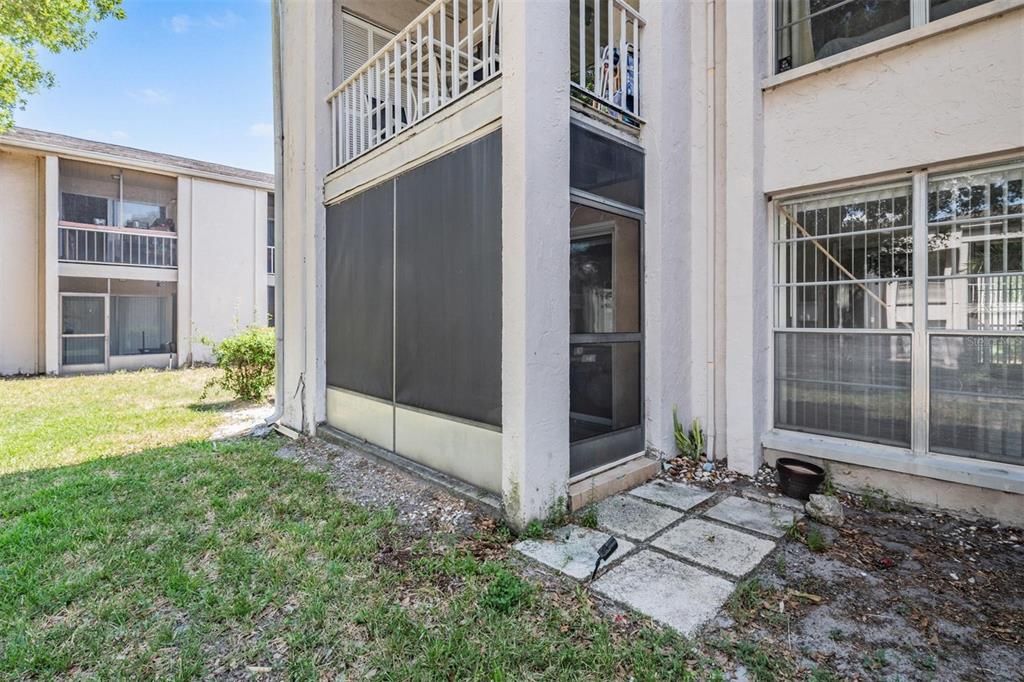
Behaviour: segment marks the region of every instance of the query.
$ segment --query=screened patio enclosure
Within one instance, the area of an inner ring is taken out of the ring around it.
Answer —
[[[176,354],[176,285],[172,283],[73,277],[60,277],[60,311],[61,329],[60,360],[62,369],[70,372],[99,371],[145,367],[167,367]]]

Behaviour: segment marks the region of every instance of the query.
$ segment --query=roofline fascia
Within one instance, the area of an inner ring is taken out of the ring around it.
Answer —
[[[0,147],[14,147],[24,150],[35,151],[75,160],[93,161],[115,165],[121,168],[179,176],[185,176],[210,180],[249,187],[269,191],[274,191],[274,181],[266,182],[229,175],[198,170],[167,163],[150,163],[118,155],[67,148],[63,146],[44,142],[21,140],[14,138],[0,137]]]

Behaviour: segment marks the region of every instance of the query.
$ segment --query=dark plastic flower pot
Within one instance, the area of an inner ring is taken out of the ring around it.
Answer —
[[[815,493],[825,478],[825,471],[816,465],[799,460],[788,458],[779,458],[776,463],[776,470],[780,489],[785,496],[806,501],[811,494]]]

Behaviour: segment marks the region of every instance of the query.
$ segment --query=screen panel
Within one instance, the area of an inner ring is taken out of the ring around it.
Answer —
[[[396,260],[396,398],[398,403],[497,426],[501,424],[501,140],[499,131],[400,176],[397,181]]]
[[[627,205],[644,208],[644,154],[638,150],[573,123],[570,127],[570,187]]]
[[[388,400],[392,400],[394,182],[390,181],[327,208],[326,262],[326,362],[327,384]]]

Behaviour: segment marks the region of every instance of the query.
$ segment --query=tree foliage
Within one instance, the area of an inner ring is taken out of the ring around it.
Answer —
[[[27,96],[54,85],[55,76],[39,64],[37,51],[40,47],[54,53],[70,50],[75,51],[85,48],[95,36],[92,24],[107,18],[123,19],[125,15],[121,0],[0,0],[0,134],[13,126],[14,108],[24,108]]]

